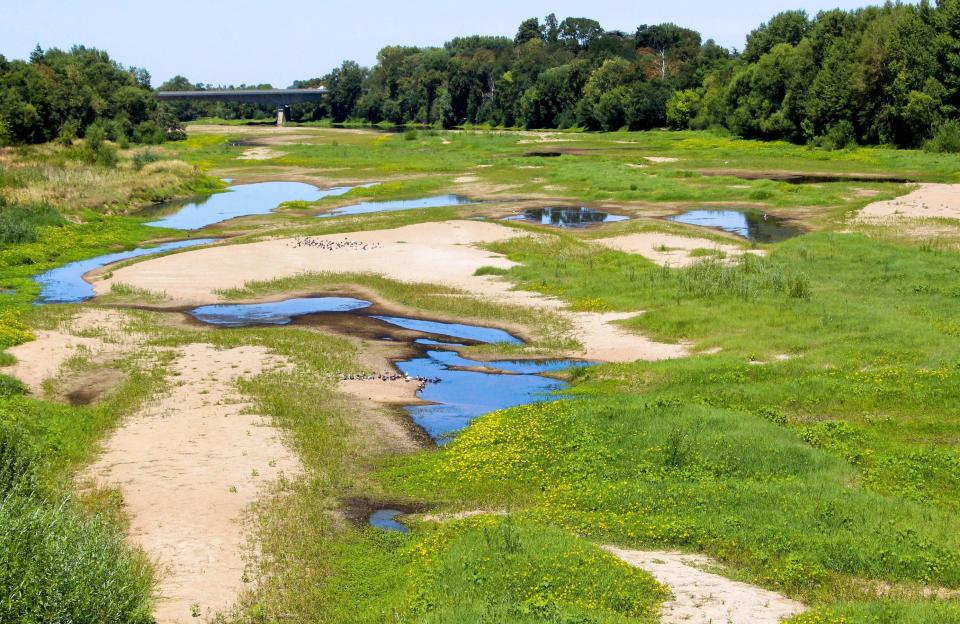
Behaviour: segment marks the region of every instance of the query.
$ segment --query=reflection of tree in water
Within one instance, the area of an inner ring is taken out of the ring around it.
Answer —
[[[746,231],[744,235],[750,240],[762,243],[771,243],[781,241],[798,235],[800,231],[795,227],[788,225],[786,220],[773,216],[761,211],[744,211],[743,215],[746,223]]]
[[[721,229],[760,243],[772,243],[781,241],[801,234],[802,230],[789,224],[787,220],[773,216],[758,210],[694,210],[670,218],[670,220],[692,225]]]
[[[573,227],[601,223],[608,219],[608,213],[596,211],[584,207],[580,208],[548,208],[527,210],[525,216],[527,220],[536,221],[543,225],[551,225],[563,227]]]

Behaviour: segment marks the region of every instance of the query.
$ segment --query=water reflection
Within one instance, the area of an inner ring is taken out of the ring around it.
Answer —
[[[680,223],[720,229],[760,243],[774,243],[794,237],[804,233],[800,228],[790,225],[787,220],[773,216],[758,210],[694,210],[666,218]]]
[[[322,189],[309,184],[294,182],[263,182],[261,183],[237,185],[228,187],[225,192],[212,195],[206,198],[173,208],[174,212],[146,225],[186,230],[194,230],[242,216],[269,214],[283,202],[296,201],[313,202],[325,197],[342,196],[357,187],[346,186]],[[161,212],[170,211],[171,207],[161,208]]]
[[[318,216],[325,217],[365,214],[369,213],[397,211],[438,207],[444,207],[470,204],[475,202],[464,196],[448,194],[434,197],[405,200],[381,201],[368,201],[349,206],[334,209]]]
[[[526,210],[519,220],[523,220],[549,226],[562,227],[585,227],[591,225],[628,220],[627,216],[613,214],[584,207],[579,208],[547,208]]]

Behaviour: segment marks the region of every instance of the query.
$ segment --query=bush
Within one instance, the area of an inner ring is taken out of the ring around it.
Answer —
[[[103,126],[99,124],[93,124],[86,129],[85,138],[86,144],[92,152],[96,153],[104,144],[107,137],[107,133]]]
[[[3,374],[0,374],[0,398],[6,398],[12,396],[26,394],[27,390],[23,383],[19,380],[11,376]]]
[[[830,126],[827,130],[825,134],[817,139],[816,144],[826,149],[833,150],[841,150],[856,145],[856,133],[852,124],[846,120],[842,120]]]
[[[37,472],[38,457],[27,435],[19,428],[7,423],[0,422],[0,501],[5,500],[14,494],[27,497],[35,497],[38,493],[38,481]]]
[[[98,149],[94,151],[94,162],[98,165],[108,168],[112,168],[116,167],[118,160],[117,148],[103,143]]]
[[[62,226],[65,222],[61,215],[52,207],[46,204],[38,204],[30,206],[8,206],[0,200],[0,243],[12,244],[36,242],[38,238],[37,227],[44,226]]]
[[[161,127],[154,121],[150,120],[141,123],[134,128],[133,138],[134,142],[145,144],[162,144],[165,138],[165,134]]]
[[[960,153],[960,122],[954,121],[948,121],[941,125],[932,139],[928,141],[924,146],[925,151],[936,153]]]
[[[73,624],[152,624],[151,573],[143,557],[128,550],[120,533],[104,518],[83,516],[67,503],[49,507],[27,497],[13,495],[0,500],[0,553],[0,622],[69,622]]]
[[[66,146],[72,145],[74,140],[77,138],[79,130],[79,125],[76,121],[72,120],[64,124],[57,138],[57,143]]]
[[[142,150],[135,153],[132,160],[134,168],[139,171],[148,164],[161,160],[161,155],[151,150],[148,149]]]

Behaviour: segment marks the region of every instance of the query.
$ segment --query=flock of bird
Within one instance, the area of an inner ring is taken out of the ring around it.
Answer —
[[[442,381],[440,377],[434,377],[430,378],[419,376],[414,377],[400,373],[392,372],[387,372],[383,373],[378,373],[362,375],[356,374],[345,374],[340,376],[342,381],[375,381],[390,382],[395,381],[418,382],[418,387],[417,392],[424,390],[428,384],[436,384]]]
[[[308,237],[296,237],[291,246],[295,248],[308,247],[329,251],[345,249],[351,249],[363,251],[381,248],[380,243],[365,243],[357,241],[352,241],[348,239],[339,240],[319,239]]]

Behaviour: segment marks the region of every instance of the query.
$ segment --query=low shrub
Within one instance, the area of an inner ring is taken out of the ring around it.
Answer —
[[[65,224],[63,217],[51,206],[46,204],[24,205],[7,205],[0,199],[0,243],[14,244],[36,242],[38,238],[37,228],[43,226],[60,226]]]
[[[33,497],[38,494],[38,475],[37,470],[38,458],[34,449],[27,436],[20,428],[8,423],[0,422],[0,500],[4,500],[13,494],[29,497]]]
[[[20,380],[5,374],[0,374],[0,398],[6,398],[12,396],[26,394],[26,388]]]
[[[134,168],[138,171],[142,170],[146,165],[161,160],[162,156],[153,150],[146,149],[138,151],[133,155],[132,162]]]
[[[926,142],[923,149],[928,152],[939,153],[960,153],[960,122],[954,121],[947,121],[940,126],[933,138]]]
[[[75,624],[152,624],[151,571],[143,556],[128,550],[119,531],[103,517],[82,515],[66,502],[56,505],[45,505],[25,496],[11,495],[0,500],[0,553],[0,597],[0,622],[69,622]]]

